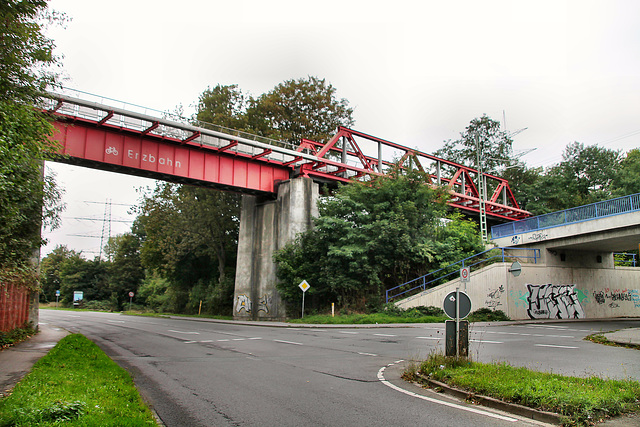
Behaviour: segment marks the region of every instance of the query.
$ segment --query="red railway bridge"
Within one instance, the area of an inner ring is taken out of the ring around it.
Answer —
[[[55,161],[180,183],[243,193],[234,314],[240,317],[281,318],[284,314],[275,289],[275,269],[270,255],[310,226],[321,183],[333,184],[370,179],[387,173],[392,167],[415,168],[427,173],[429,184],[446,186],[451,195],[449,206],[472,216],[483,215],[482,203],[488,219],[496,223],[529,218],[530,213],[519,208],[506,179],[490,174],[482,174],[483,181],[475,169],[348,128],[340,127],[335,136],[325,143],[303,139],[298,146],[206,123],[195,123],[177,117],[161,118],[163,114],[130,104],[119,108],[90,100],[55,93],[52,99],[44,100],[43,108],[55,116],[57,132],[52,138],[61,145]],[[478,181],[485,182],[484,193],[479,190]],[[479,196],[488,192],[492,193],[487,198]]]

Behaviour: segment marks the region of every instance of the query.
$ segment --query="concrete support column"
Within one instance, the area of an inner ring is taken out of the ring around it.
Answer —
[[[244,195],[242,201],[235,285],[233,314],[235,319],[271,320],[284,319],[286,315],[285,308],[276,289],[276,267],[272,258],[275,251],[282,248],[299,234],[311,228],[313,217],[318,215],[317,201],[319,196],[319,185],[308,178],[297,178],[280,183],[276,200],[266,200],[257,196]]]

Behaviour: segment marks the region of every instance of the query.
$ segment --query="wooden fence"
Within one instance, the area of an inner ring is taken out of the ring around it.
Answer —
[[[15,285],[0,283],[0,332],[7,332],[23,326],[29,319],[29,302],[30,290],[23,287],[19,287]]]

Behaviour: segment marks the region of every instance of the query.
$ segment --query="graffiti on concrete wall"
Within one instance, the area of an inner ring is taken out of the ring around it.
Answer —
[[[239,295],[236,297],[235,306],[235,311],[238,313],[245,309],[246,313],[251,313],[252,305],[251,300],[247,295],[241,294],[243,295]]]
[[[503,305],[501,301],[501,296],[505,291],[504,286],[500,285],[497,289],[490,290],[485,301],[485,307],[495,309],[499,306]]]
[[[528,298],[528,307],[527,312],[530,318],[535,319],[541,319],[554,318],[559,319],[584,318],[585,314],[580,302],[579,294],[574,285],[555,285],[551,284],[541,285],[526,284],[529,293]]]
[[[619,308],[621,302],[632,302],[635,308],[640,308],[640,290],[636,289],[626,289],[604,288],[593,292],[593,296],[597,304],[601,305],[606,304],[611,308]]]
[[[235,309],[236,313],[240,313],[243,309],[247,313],[252,313],[252,301],[247,295],[243,294],[237,296],[235,302]],[[267,294],[259,298],[258,303],[258,312],[262,311],[269,314],[272,303],[272,298],[271,294]]]

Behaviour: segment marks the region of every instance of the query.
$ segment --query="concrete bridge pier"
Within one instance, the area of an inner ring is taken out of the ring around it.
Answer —
[[[241,212],[236,271],[233,315],[235,319],[251,320],[283,320],[286,316],[285,307],[276,288],[276,267],[272,258],[275,251],[280,249],[295,239],[296,235],[312,227],[312,218],[318,215],[317,201],[319,196],[319,185],[309,178],[300,177],[281,182],[278,187],[276,201],[257,196],[243,195]]]

